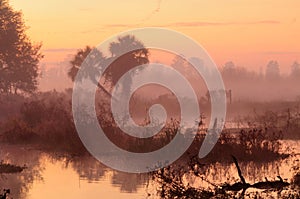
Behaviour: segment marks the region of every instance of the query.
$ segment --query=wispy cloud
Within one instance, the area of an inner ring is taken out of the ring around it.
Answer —
[[[147,21],[153,17],[154,15],[160,11],[162,0],[158,0],[157,6],[154,10],[153,9],[151,13],[146,16],[146,17],[141,20],[143,22]]]
[[[191,27],[208,26],[222,26],[239,25],[251,25],[268,24],[278,24],[282,23],[280,21],[270,20],[260,20],[262,21],[258,21],[240,22],[209,22],[203,21],[185,22],[179,22],[167,24],[166,26],[172,26],[187,27]]]
[[[49,49],[44,49],[41,51],[46,52],[72,52],[78,50],[74,48],[47,48]]]
[[[130,27],[138,25],[136,24],[108,24],[104,26],[107,28],[115,28],[126,27]]]
[[[158,27],[195,27],[214,26],[228,26],[251,25],[277,25],[282,23],[280,21],[272,20],[259,20],[261,21],[257,21],[239,22],[215,22],[203,21],[183,22],[179,22],[163,24],[153,24],[149,26]],[[108,24],[103,27],[107,28],[117,28],[138,27],[142,24]]]
[[[296,52],[298,51],[264,51],[266,52],[262,52],[262,54],[271,55],[285,55],[296,54],[300,54],[300,51]]]
[[[106,31],[102,26],[102,29],[93,29],[81,31],[79,32],[82,34],[97,33],[107,32]]]

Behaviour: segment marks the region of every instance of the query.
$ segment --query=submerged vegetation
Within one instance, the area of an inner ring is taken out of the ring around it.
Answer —
[[[172,165],[158,170],[152,173],[152,179],[160,185],[157,188],[158,193],[161,198],[178,198],[182,199],[215,198],[266,198],[300,198],[299,174],[296,174],[290,183],[283,180],[281,176],[277,176],[278,179],[274,180],[268,180],[266,176],[264,181],[256,182],[252,184],[248,183],[242,174],[243,172],[239,166],[237,159],[233,156],[233,161],[236,167],[236,172],[239,178],[235,183],[231,184],[225,182],[218,184],[210,181],[205,174],[205,168],[201,162],[196,158],[184,165],[179,166],[177,165]],[[206,188],[200,187],[192,183],[197,178],[209,186]],[[247,192],[247,190],[252,188],[252,191]]]

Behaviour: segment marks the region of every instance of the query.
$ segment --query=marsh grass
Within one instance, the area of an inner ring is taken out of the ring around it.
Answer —
[[[11,100],[18,102],[19,112],[15,112],[12,116],[1,120],[0,141],[13,144],[35,144],[44,149],[60,151],[79,155],[88,154],[80,140],[75,128],[72,114],[71,97],[71,91],[60,93],[52,90],[52,92],[38,93],[30,97],[24,98],[16,97],[16,101],[10,96]],[[276,114],[271,114],[271,116],[260,116],[261,125],[253,125],[245,129],[226,129],[222,132],[217,144],[209,155],[205,160],[209,162],[220,161],[224,161],[232,154],[238,157],[243,157],[242,161],[265,159],[266,156],[271,160],[280,156],[279,151],[281,146],[280,141],[284,137],[284,133],[281,129],[273,127],[269,121],[279,121],[275,118]],[[181,128],[179,122],[175,119],[169,120],[161,132],[149,138],[143,139],[136,138],[120,132],[118,128],[112,124],[109,115],[102,114],[98,114],[98,119],[109,139],[120,147],[133,152],[147,152],[156,150],[169,143]],[[196,132],[196,138],[187,152],[189,154],[197,154],[206,133],[203,129],[199,132]],[[290,119],[289,127],[295,126],[297,119]],[[101,112],[106,112],[107,105],[100,104]],[[89,113],[82,107],[82,115],[88,117]],[[290,112],[290,118],[295,118],[298,114]],[[248,123],[255,123],[250,118]],[[179,135],[188,138],[184,133]]]
[[[231,155],[238,157],[239,161],[244,162],[254,161],[255,162],[269,162],[289,156],[280,152],[281,148],[281,139],[285,139],[290,136],[287,132],[298,132],[299,128],[299,113],[296,108],[282,113],[268,112],[261,115],[257,114],[244,120],[248,125],[246,128],[224,129],[217,143],[209,155],[200,161],[197,155],[206,134],[206,130],[203,127],[199,132],[195,132],[196,136],[192,144],[183,156],[170,166],[163,168],[149,174],[158,184],[157,192],[161,198],[236,198],[240,197],[239,193],[225,192],[216,185],[209,189],[200,188],[196,188],[183,181],[185,175],[191,174],[198,178],[204,178],[199,169],[206,169],[205,165],[219,163],[231,162]],[[16,102],[19,109],[15,109],[7,118],[1,118],[0,124],[1,128],[0,133],[0,141],[12,144],[27,144],[49,152],[64,154],[70,158],[87,156],[88,153],[78,137],[75,127],[72,115],[71,98],[71,92],[60,93],[53,91],[54,92],[39,93],[27,98],[23,97],[19,97],[15,100],[10,96],[11,100]],[[107,136],[121,147],[127,150],[137,152],[143,152],[152,151],[162,147],[171,141],[180,128],[179,122],[175,119],[169,121],[161,132],[148,139],[140,139],[120,134],[117,128],[111,124],[111,118],[104,115],[98,114],[98,119],[107,133]],[[290,196],[296,198],[300,195],[288,188],[282,198]],[[295,177],[293,179],[293,186],[299,187],[299,171],[296,169]],[[251,193],[249,197],[260,198],[262,195],[268,197],[270,193]],[[88,117],[88,111],[86,114],[83,106],[82,114]],[[6,111],[12,105],[7,102]],[[291,137],[296,140],[298,138],[293,133]],[[106,106],[99,106],[105,111]],[[5,164],[3,168],[8,168]],[[183,134],[179,136],[187,136]]]

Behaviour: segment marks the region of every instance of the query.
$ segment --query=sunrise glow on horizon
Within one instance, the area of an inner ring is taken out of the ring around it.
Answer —
[[[40,1],[36,0],[27,1],[17,0],[11,0],[10,4],[17,10],[22,10],[28,30],[28,34],[34,42],[43,42],[44,62],[52,62],[64,60],[68,54],[74,54],[74,51],[87,45],[95,46],[110,36],[129,29],[153,26],[172,29],[183,33],[199,42],[208,52],[220,67],[227,61],[232,61],[239,65],[255,70],[265,66],[271,60],[277,60],[281,66],[283,72],[289,70],[290,65],[295,61],[300,61],[300,43],[298,37],[300,33],[299,11],[300,1],[289,1],[238,1],[234,0],[226,1],[188,1],[170,0],[146,1],[142,3],[138,0],[124,1],[119,0],[107,1],[98,1],[94,0],[88,1],[69,0],[65,1],[51,0]]]
[[[116,199],[231,198],[300,198],[300,11],[300,0],[66,0],[0,0],[0,175],[0,198],[35,199],[51,199],[55,198],[74,199],[97,199],[101,198]]]

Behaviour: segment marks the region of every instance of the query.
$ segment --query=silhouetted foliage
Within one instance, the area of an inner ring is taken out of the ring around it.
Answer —
[[[75,56],[74,57],[70,62],[71,63],[71,67],[68,72],[68,76],[70,77],[72,81],[75,81],[75,78],[80,68],[84,61],[91,52],[93,54],[91,55],[90,56],[90,60],[93,62],[85,64],[85,66],[90,68],[89,69],[84,71],[89,73],[85,74],[84,75],[82,78],[89,78],[93,81],[96,81],[95,78],[98,73],[99,75],[99,71],[98,71],[101,67],[101,65],[105,58],[104,58],[102,53],[97,49],[93,49],[89,46],[87,46],[83,49],[79,49]]]
[[[22,18],[22,13],[18,11],[14,11],[10,6],[6,0],[1,0],[0,3],[0,78],[0,92],[5,93],[16,93],[21,92],[30,93],[36,90],[38,82],[37,83],[38,71],[38,64],[42,56],[39,51],[40,51],[41,45],[33,45],[29,38],[25,33],[26,29],[24,22]]]
[[[67,75],[74,81],[77,74],[82,65],[84,65],[83,76],[79,78],[88,78],[100,88],[101,90],[110,95],[108,92],[100,82],[100,79],[96,79],[99,74],[99,70],[107,63],[111,63],[106,70],[102,75],[104,79],[104,84],[109,82],[109,86],[115,85],[121,76],[127,72],[132,68],[149,62],[148,57],[148,50],[144,47],[143,43],[138,40],[133,36],[129,35],[118,37],[118,41],[110,43],[109,50],[111,54],[111,57],[106,57],[96,48],[92,48],[88,46],[84,49],[80,49],[75,56],[71,61],[71,67]],[[126,80],[126,84],[123,88],[123,92],[127,94],[132,82],[131,78]],[[133,51],[127,52],[130,49],[138,49]],[[113,62],[111,61],[117,57],[119,57]],[[138,70],[134,70],[132,76]],[[85,59],[89,56],[89,59]]]
[[[13,118],[8,120],[3,124],[2,129],[1,141],[4,141],[9,143],[26,144],[35,144],[40,145],[45,149],[55,150],[79,155],[85,153],[86,151],[77,134],[73,120],[71,109],[71,93],[60,93],[53,91],[54,92],[38,93],[25,100],[19,114]]]
[[[290,76],[294,79],[300,78],[300,64],[296,61],[292,64],[291,69],[291,71]]]
[[[278,79],[280,76],[280,72],[279,65],[277,61],[272,61],[274,60],[270,61],[267,65],[265,74],[266,78],[271,80]]]
[[[246,179],[244,178],[242,168],[240,167],[236,157],[232,156],[235,164],[239,179],[235,183],[229,184],[228,182],[218,183],[213,183],[207,178],[205,170],[213,169],[211,168],[201,163],[202,161],[197,157],[193,157],[189,159],[190,161],[179,164],[174,164],[150,173],[152,174],[152,178],[157,184],[157,192],[160,198],[177,198],[184,199],[213,198],[215,199],[220,198],[274,198],[273,195],[277,195],[277,198],[299,198],[299,188],[297,184],[297,178],[300,176],[295,175],[291,184],[283,179],[278,175],[276,180],[268,180],[265,176],[265,181],[261,181],[253,183],[247,183]],[[192,183],[198,179],[205,183],[209,184],[209,188],[205,188],[198,184]],[[252,190],[247,192],[248,188],[252,188]],[[263,191],[255,191],[259,189]],[[218,170],[215,167],[214,170]]]
[[[249,68],[244,67],[235,65],[232,61],[226,62],[222,68],[221,67],[221,72],[224,82],[226,88],[232,90],[233,101],[244,101],[248,100],[253,101],[263,101],[286,100],[295,100],[300,94],[299,89],[295,85],[300,84],[300,77],[299,79],[300,71],[300,67],[297,61],[294,62],[291,67],[290,74],[288,75],[280,72],[280,67],[279,63],[275,60],[270,60],[264,69],[264,73],[262,67],[260,72],[253,71]]]

